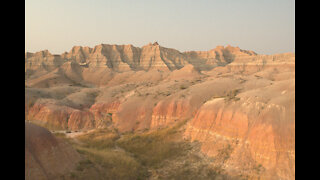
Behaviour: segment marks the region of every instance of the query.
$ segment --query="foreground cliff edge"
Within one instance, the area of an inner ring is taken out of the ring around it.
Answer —
[[[180,52],[174,49],[162,47],[157,42],[140,48],[129,45],[98,45],[93,48],[76,46],[69,52],[58,55],[52,55],[48,50],[35,53],[26,53],[25,57],[26,77],[26,101],[25,111],[27,120],[53,131],[85,132],[96,129],[109,129],[122,135],[128,133],[136,134],[157,132],[175,126],[179,123],[185,122],[176,138],[183,139],[187,142],[199,142],[199,152],[212,159],[208,164],[213,167],[218,167],[228,174],[247,179],[295,179],[295,53],[288,53],[272,55],[259,55],[254,52],[230,46],[225,47],[220,46],[209,51],[200,51]],[[144,176],[150,179],[156,175]]]

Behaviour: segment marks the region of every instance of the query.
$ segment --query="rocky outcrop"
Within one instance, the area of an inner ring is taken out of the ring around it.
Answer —
[[[197,140],[203,143],[202,150],[208,155],[216,158],[216,162],[221,164],[231,172],[236,171],[240,174],[248,174],[251,176],[258,176],[267,179],[292,179],[295,175],[295,168],[294,164],[295,156],[295,137],[294,98],[294,80],[288,80],[268,87],[268,93],[265,87],[239,94],[240,100],[236,101],[226,102],[224,98],[215,98],[203,104],[188,126],[185,135],[193,141]]]
[[[240,174],[255,179],[293,179],[295,174],[295,136],[294,132],[295,126],[294,108],[295,104],[295,80],[295,53],[289,53],[270,55],[259,55],[253,52],[230,46],[225,47],[219,46],[209,51],[194,51],[182,53],[176,50],[163,47],[157,43],[151,44],[139,48],[129,45],[98,45],[93,48],[85,47],[74,47],[70,52],[59,55],[63,63],[45,61],[44,58],[54,57],[47,51],[36,53],[26,53],[25,58],[29,75],[26,79],[26,104],[25,113],[28,120],[51,129],[76,130],[84,130],[107,127],[115,128],[120,132],[153,131],[186,120],[188,121],[184,134],[185,139],[201,142],[201,150],[206,154],[214,159],[214,166],[221,167],[230,173]],[[38,66],[34,63],[44,61]]]
[[[72,111],[72,108],[65,106],[61,106],[46,104],[42,104],[36,103],[35,105],[30,108],[26,115],[26,120],[29,120],[34,122],[40,125],[53,130],[59,130],[68,129],[68,120],[70,115]]]
[[[160,101],[153,109],[151,123],[150,128],[153,129],[161,128],[166,127],[175,123],[179,121],[184,120],[191,117],[191,106],[188,100],[184,99],[180,100],[174,100],[172,101],[168,100]]]
[[[251,51],[242,50],[239,48],[229,46],[225,47],[221,46],[209,51],[191,51],[182,53],[174,49],[162,47],[156,41],[155,43],[146,45],[140,48],[129,45],[113,45],[103,44],[95,46],[94,48],[78,46],[73,47],[70,51],[59,55],[52,55],[48,50],[35,53],[31,53],[27,52],[25,55],[26,73],[27,71],[30,75],[32,71],[41,69],[49,71],[59,67],[64,63],[70,61],[74,61],[82,65],[87,65],[83,67],[98,68],[107,68],[117,72],[123,72],[133,70],[135,71],[142,70],[146,71],[155,69],[163,71],[172,71],[183,67],[188,64],[191,64],[199,70],[209,70],[220,65],[225,65],[233,61],[237,57],[253,57],[257,54]]]
[[[68,129],[73,130],[90,129],[92,129],[96,127],[96,125],[94,117],[92,113],[87,111],[74,110],[70,115],[68,121],[67,119],[68,125]]]
[[[71,108],[66,106],[62,106],[46,104],[40,104],[36,103],[34,106],[27,110],[26,115],[26,119],[40,125],[53,130],[83,130],[97,128],[102,128],[107,126],[111,121],[111,114],[113,114],[108,113],[113,111],[106,111],[105,107],[99,105],[95,105],[89,110],[82,110]]]
[[[233,47],[229,45],[225,47],[223,46],[217,46],[216,48],[209,51],[189,51],[184,53],[189,63],[193,64],[197,69],[202,70],[210,70],[215,67],[219,66],[223,66],[232,62],[237,58],[247,58],[251,59],[255,57],[257,55],[255,52],[251,51],[242,50],[238,47]]]
[[[34,53],[26,53],[25,56],[25,70],[35,70],[33,71],[40,70],[51,71],[60,66],[65,62],[67,61],[59,56],[61,55],[53,55],[47,50],[43,50],[45,51],[42,51]]]

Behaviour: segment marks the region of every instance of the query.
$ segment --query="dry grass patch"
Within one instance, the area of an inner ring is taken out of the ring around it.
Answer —
[[[122,148],[128,152],[132,153],[135,158],[143,165],[152,167],[160,165],[160,163],[167,159],[175,157],[182,155],[186,148],[186,144],[181,142],[176,142],[172,140],[174,136],[178,131],[178,129],[186,122],[184,121],[171,128],[167,128],[152,132],[147,132],[139,134],[127,134],[122,137],[116,142],[118,146]]]
[[[66,138],[66,134],[65,133],[57,132],[53,132],[53,135],[59,138]]]
[[[78,136],[77,139],[83,143],[84,145],[84,147],[89,148],[99,149],[114,148],[115,146],[115,142],[119,137],[118,133],[114,130],[102,129],[100,129],[93,132],[90,132],[90,133]]]
[[[237,97],[235,97],[239,94],[240,90],[241,89],[235,89],[233,90],[232,90],[228,92],[227,93],[225,97],[225,102],[228,102],[232,100],[237,101],[241,99]]]
[[[110,149],[106,149],[100,150],[91,148],[77,147],[78,152],[85,155],[90,160],[85,162],[93,162],[97,164],[102,167],[103,171],[102,172],[103,179],[126,179],[130,180],[139,179],[145,179],[147,176],[147,170],[132,157],[126,153],[122,151],[118,151]],[[87,166],[92,164],[88,163],[80,163],[77,170],[81,170]]]

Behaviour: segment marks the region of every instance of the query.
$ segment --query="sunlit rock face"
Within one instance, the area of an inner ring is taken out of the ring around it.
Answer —
[[[256,173],[251,169],[257,169],[262,177],[274,179],[280,178],[283,179],[290,179],[294,178],[295,172],[295,129],[294,106],[294,78],[276,83],[267,87],[259,88],[241,93],[238,96],[240,100],[231,102],[227,102],[222,98],[216,98],[203,104],[195,116],[188,125],[185,135],[193,141],[197,140],[203,143],[202,150],[210,156],[215,157],[221,161],[221,153],[225,156],[222,160],[225,167],[231,171],[243,171],[247,168],[252,174]]]
[[[294,179],[295,171],[295,53],[288,53],[269,55],[259,55],[252,51],[229,46],[220,46],[208,51],[195,51],[183,52],[170,48],[166,48],[156,43],[151,43],[140,48],[129,45],[111,45],[101,44],[92,48],[76,46],[70,51],[60,55],[53,55],[46,51],[35,53],[26,53],[25,57],[26,69],[26,119],[50,129],[77,131],[109,127],[115,128],[120,132],[130,132],[153,131],[176,124],[183,121],[187,121],[183,138],[193,141],[201,141],[201,150],[207,155],[215,159],[214,165],[223,167],[229,173],[241,174],[256,179]]]
[[[257,56],[253,51],[242,50],[238,47],[226,46],[227,47],[219,46],[209,51],[196,51],[180,52],[174,49],[161,46],[157,43],[151,43],[140,48],[132,45],[115,45],[101,44],[91,48],[90,47],[74,46],[71,50],[60,55],[52,55],[48,50],[32,53],[27,52],[25,55],[25,62],[26,70],[30,76],[37,71],[44,70],[47,72],[52,70],[60,66],[66,62],[73,61],[79,63],[79,65],[83,67],[100,68],[108,68],[118,72],[123,72],[132,70],[136,71],[141,70],[149,71],[155,69],[163,71],[172,71],[178,69],[180,69],[186,65],[191,64],[197,69],[202,70],[209,70],[219,65],[225,65],[232,62],[236,59],[251,59]]]

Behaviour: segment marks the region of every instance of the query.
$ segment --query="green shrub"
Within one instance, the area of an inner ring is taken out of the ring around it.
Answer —
[[[227,102],[231,100],[237,101],[241,99],[235,96],[240,92],[240,89],[235,89],[233,90],[232,90],[228,92],[227,93],[225,97],[225,101]]]

